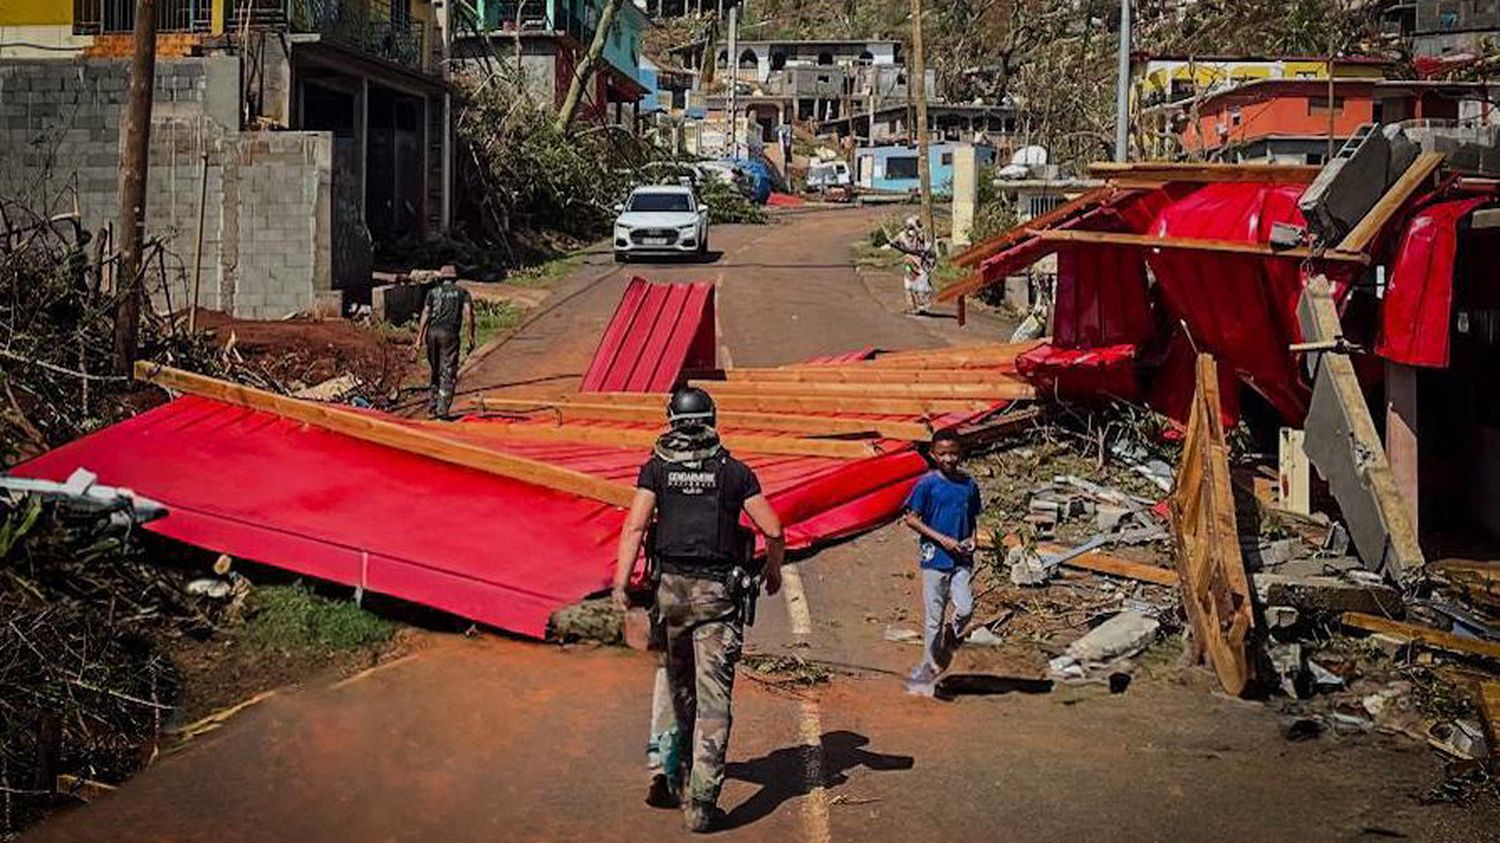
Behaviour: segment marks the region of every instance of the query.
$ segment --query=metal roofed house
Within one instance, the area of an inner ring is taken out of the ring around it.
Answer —
[[[919,151],[914,146],[892,145],[855,149],[856,183],[869,190],[888,192],[914,192],[919,189],[918,170]],[[953,180],[953,155],[958,143],[933,143],[930,147],[929,155],[932,190],[937,195],[951,195]],[[993,147],[977,147],[976,152],[977,164],[982,167],[994,163],[996,153]]]

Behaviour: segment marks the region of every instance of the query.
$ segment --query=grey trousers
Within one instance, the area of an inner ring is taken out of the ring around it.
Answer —
[[[924,618],[923,641],[923,660],[911,671],[912,682],[931,683],[951,662],[953,651],[973,614],[972,567],[957,567],[948,571],[922,569]],[[951,634],[944,635],[947,610],[951,602],[953,609],[952,622],[946,625]]]
[[[447,416],[454,397],[461,352],[460,338],[456,332],[440,329],[429,329],[426,339],[426,353],[430,370],[429,411],[433,416]]]

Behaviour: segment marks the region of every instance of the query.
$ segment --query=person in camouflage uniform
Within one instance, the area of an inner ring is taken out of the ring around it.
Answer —
[[[452,266],[444,266],[438,283],[428,290],[419,322],[416,350],[425,349],[430,371],[430,380],[428,410],[433,417],[443,417],[448,414],[455,392],[461,352],[460,332],[466,325],[468,349],[472,351],[475,344],[475,317],[472,299],[468,291],[456,283],[456,272]]]
[[[731,723],[733,680],[743,641],[742,595],[731,574],[750,564],[745,531],[739,525],[744,512],[766,538],[766,564],[762,575],[767,595],[778,592],[784,545],[780,521],[767,501],[753,472],[723,449],[714,426],[716,416],[711,398],[700,389],[683,389],[674,394],[669,405],[670,430],[659,439],[650,460],[641,468],[635,498],[620,537],[613,595],[622,610],[627,602],[626,590],[652,519],[656,517],[652,554],[661,572],[655,596],[665,635],[665,669],[677,726],[675,755],[687,766],[683,804],[688,829],[699,833],[713,830],[724,818],[717,804],[723,780]],[[673,788],[681,794],[683,783],[680,776]],[[654,788],[647,801],[656,805]]]

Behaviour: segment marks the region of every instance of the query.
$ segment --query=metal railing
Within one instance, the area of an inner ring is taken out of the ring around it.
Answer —
[[[74,0],[74,32],[79,35],[126,33],[134,31],[136,0]],[[156,7],[157,28],[159,32],[168,33],[177,32],[206,33],[212,30],[212,0],[157,0]]]
[[[288,25],[293,32],[316,33],[333,42],[418,69],[424,69],[426,56],[424,30],[411,16],[409,0],[286,0]]]

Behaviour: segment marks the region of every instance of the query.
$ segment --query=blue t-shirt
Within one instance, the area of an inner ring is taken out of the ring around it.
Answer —
[[[965,474],[959,481],[951,480],[941,472],[934,469],[919,480],[904,505],[932,529],[961,541],[972,537],[981,508],[981,500],[977,483]],[[920,568],[945,571],[960,565],[972,564],[972,557],[951,554],[924,536],[919,537]]]

